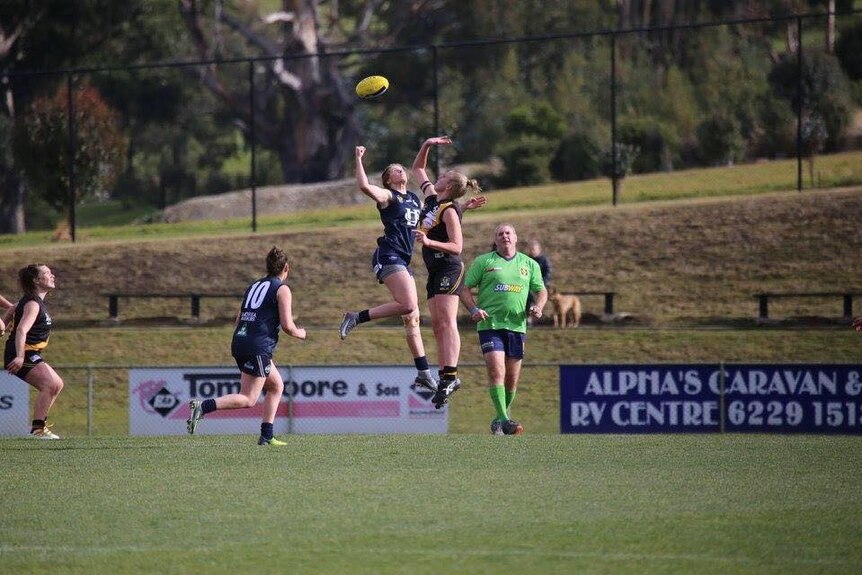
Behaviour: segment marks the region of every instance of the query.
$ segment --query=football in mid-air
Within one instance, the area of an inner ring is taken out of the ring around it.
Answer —
[[[360,98],[367,99],[372,99],[380,96],[388,90],[389,86],[389,82],[387,78],[377,75],[373,75],[362,79],[356,86],[356,93]]]

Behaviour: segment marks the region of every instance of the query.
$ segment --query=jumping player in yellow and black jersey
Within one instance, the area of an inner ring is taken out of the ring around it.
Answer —
[[[411,167],[424,195],[424,204],[417,229],[413,232],[417,242],[421,242],[423,259],[428,271],[426,290],[427,300],[437,347],[440,368],[438,389],[432,400],[439,410],[460,386],[460,381],[457,376],[457,365],[460,353],[460,337],[457,325],[457,311],[464,278],[464,265],[460,255],[463,249],[462,220],[463,209],[456,201],[470,191],[475,194],[481,191],[477,182],[456,171],[445,171],[433,185],[426,174],[427,157],[431,146],[451,144],[451,139],[445,136],[426,139],[419,151]],[[485,204],[484,195],[470,198],[464,209],[478,208]]]
[[[49,412],[64,385],[63,381],[50,365],[42,359],[42,351],[47,347],[53,323],[44,301],[46,295],[55,288],[55,277],[49,267],[43,264],[31,264],[19,270],[19,281],[23,294],[15,306],[9,326],[10,333],[5,346],[4,363],[6,370],[36,388],[38,392],[34,407],[34,414],[31,429],[31,436],[42,439],[59,439],[58,435],[54,434],[46,423]]]

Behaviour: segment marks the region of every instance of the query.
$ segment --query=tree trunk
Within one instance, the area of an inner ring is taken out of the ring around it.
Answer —
[[[0,197],[2,201],[0,205],[0,234],[20,234],[26,231],[24,212],[24,207],[26,195],[26,188],[20,177],[13,171],[0,164]]]
[[[835,0],[829,0],[828,2],[826,27],[825,48],[827,53],[834,53],[835,35]]]
[[[281,44],[276,46],[264,36],[226,12],[217,13],[218,18],[271,59],[266,68],[267,79],[256,84],[256,94],[253,100],[256,112],[252,115],[241,89],[235,93],[221,80],[219,68],[215,64],[202,79],[205,86],[220,98],[248,132],[253,115],[256,144],[276,152],[279,156],[284,182],[303,182],[322,181],[342,176],[361,131],[352,109],[352,94],[345,90],[335,57],[326,57],[325,43],[320,36],[316,3],[297,0],[283,0],[283,13],[292,16],[284,26]],[[212,58],[212,49],[207,39],[196,0],[182,0],[181,14],[197,45],[201,58]],[[311,57],[286,60],[277,59],[281,55],[307,55]],[[277,117],[272,113],[273,108],[283,110]]]

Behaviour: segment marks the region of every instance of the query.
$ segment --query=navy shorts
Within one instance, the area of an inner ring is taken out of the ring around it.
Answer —
[[[457,295],[461,293],[464,283],[464,266],[463,262],[457,262],[437,268],[429,272],[426,288],[426,293],[427,299],[431,299],[436,295]]]
[[[271,371],[272,359],[272,355],[244,355],[240,356],[233,356],[241,372],[250,375],[257,377],[268,377]]]
[[[15,374],[15,376],[25,381],[28,373],[44,360],[41,355],[41,351],[25,350],[24,362],[21,368]],[[15,357],[14,349],[12,350],[6,349],[3,367],[9,364]]]
[[[507,330],[484,330],[478,332],[480,344],[480,348],[483,354],[496,351],[500,351],[504,352],[506,357],[516,359],[523,359],[525,346],[526,334]]]
[[[377,278],[379,283],[383,284],[386,277],[403,270],[408,272],[412,278],[413,274],[409,267],[409,262],[402,257],[394,254],[381,254],[379,249],[374,252],[372,260],[372,268]]]

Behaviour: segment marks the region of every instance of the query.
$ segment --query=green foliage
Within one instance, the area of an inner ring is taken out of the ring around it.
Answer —
[[[697,134],[700,145],[699,149],[705,162],[712,165],[730,165],[742,158],[745,147],[740,124],[734,115],[718,111],[709,116],[698,128]]]
[[[753,147],[755,155],[771,158],[784,157],[795,153],[795,144],[797,119],[787,100],[768,95],[764,95],[759,102],[759,123],[761,130],[754,140]]]
[[[862,21],[858,21],[855,25],[842,30],[835,44],[835,54],[841,64],[842,68],[849,78],[855,81],[862,80]]]
[[[550,164],[552,155],[565,131],[564,119],[548,104],[543,102],[530,106],[518,107],[511,112],[504,123],[505,138],[496,148],[497,155],[503,160],[505,168],[499,184],[506,186],[528,185],[546,182],[550,180]]]
[[[567,136],[562,140],[550,164],[551,175],[558,181],[567,181],[589,179],[599,176],[601,172],[601,147],[592,134],[588,133],[575,133]]]
[[[829,134],[826,147],[829,151],[836,148],[850,122],[852,107],[849,84],[835,56],[821,52],[804,51],[802,59],[802,73],[801,82],[802,94],[801,105],[804,114],[817,114],[822,118]],[[770,72],[768,79],[775,94],[789,101],[795,110],[799,104],[798,90],[799,78],[797,71],[797,54],[784,53]]]
[[[620,121],[619,128],[619,142],[628,145],[629,149],[637,149],[631,168],[636,173],[672,170],[677,157],[680,144],[680,137],[674,125],[655,117],[647,116],[629,116]]]
[[[68,91],[63,87],[51,98],[38,98],[30,110],[16,125],[14,137],[14,151],[17,164],[23,169],[32,192],[36,193],[55,210],[64,211],[68,205],[70,184],[68,173],[69,154],[68,107]],[[95,195],[106,195],[124,165],[126,141],[119,126],[117,113],[105,103],[97,89],[86,83],[72,91],[75,131],[73,165],[76,200]]]

